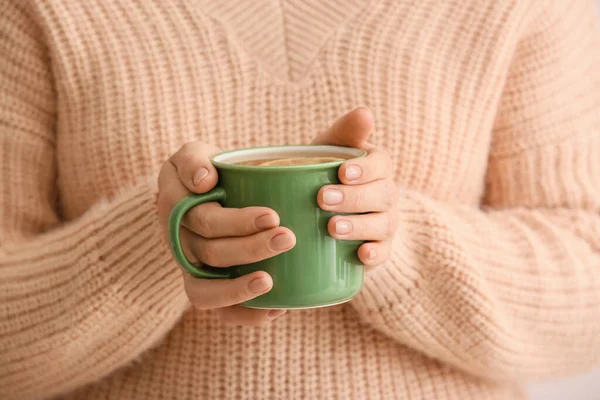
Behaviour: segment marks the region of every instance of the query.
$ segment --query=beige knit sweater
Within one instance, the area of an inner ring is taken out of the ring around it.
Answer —
[[[225,1],[193,0],[0,0],[0,398],[20,400],[56,396],[86,399],[460,399],[521,399],[525,381],[582,371],[600,362],[600,36],[592,0],[384,0],[380,1],[282,0]],[[291,312],[266,328],[224,327],[211,312],[190,311],[178,270],[160,230],[155,204],[157,172],[164,160],[186,141],[203,140],[227,149],[269,144],[304,143],[356,104],[370,106],[376,117],[375,142],[389,150],[395,161],[395,179],[403,189],[399,206],[402,221],[391,260],[368,275],[363,292],[346,306]]]

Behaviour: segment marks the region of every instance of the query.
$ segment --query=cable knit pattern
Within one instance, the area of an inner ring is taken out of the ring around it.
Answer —
[[[172,0],[0,0],[0,397],[10,399],[66,398],[71,399],[434,399],[512,400],[524,398],[523,381],[582,371],[600,361],[600,36],[592,0],[386,0],[378,1],[276,0],[244,1]],[[202,140],[228,149],[270,144],[305,143],[339,116],[358,105],[370,106],[377,120],[374,142],[388,149],[395,161],[394,176],[402,190],[399,206],[401,221],[391,260],[368,275],[364,289],[351,303],[331,308],[291,312],[265,328],[223,327],[212,312],[190,311],[177,268],[158,225],[155,180],[161,164],[186,141]]]

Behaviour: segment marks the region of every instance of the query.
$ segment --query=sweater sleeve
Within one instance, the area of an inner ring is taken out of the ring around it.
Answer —
[[[586,0],[565,2],[556,0],[567,7],[561,10],[546,10],[537,21],[536,30],[523,37],[516,49],[501,99],[490,152],[486,191],[480,207],[444,203],[420,193],[405,190],[398,205],[402,223],[395,239],[391,261],[368,274],[363,292],[351,303],[364,321],[394,339],[431,357],[481,377],[493,380],[519,380],[540,379],[583,371],[600,362],[600,36],[593,2]]]
[[[37,28],[24,2],[1,0],[0,5],[0,225],[0,393],[11,398],[42,398],[64,393],[100,378],[131,361],[158,342],[173,327],[187,306],[180,278],[157,222],[155,177],[144,178],[113,198],[95,206],[77,220],[63,224],[57,212],[55,141],[56,101],[48,53],[43,43],[43,35]]]

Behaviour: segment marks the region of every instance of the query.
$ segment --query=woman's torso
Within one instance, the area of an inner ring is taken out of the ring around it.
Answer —
[[[59,104],[57,130],[58,184],[61,214],[68,220],[84,214],[89,207],[141,178],[156,175],[162,163],[187,140],[207,141],[226,149],[272,144],[305,143],[340,115],[360,104],[372,108],[377,119],[373,141],[387,149],[395,160],[395,176],[400,186],[420,191],[447,202],[477,204],[484,191],[487,156],[495,113],[510,55],[512,25],[521,10],[508,1],[361,1],[224,1],[172,0],[168,1],[60,0],[41,2],[38,6],[49,44]],[[136,362],[78,393],[83,398],[200,398],[205,399],[308,398],[514,399],[517,395],[509,389],[480,381],[423,356],[360,323],[350,304],[333,308],[291,313],[269,327],[252,329],[222,326],[211,312],[189,312],[164,341]]]

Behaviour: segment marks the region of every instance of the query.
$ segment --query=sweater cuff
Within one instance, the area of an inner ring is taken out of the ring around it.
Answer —
[[[407,302],[413,297],[415,291],[419,289],[421,278],[421,267],[431,242],[431,234],[435,225],[434,216],[425,212],[424,199],[416,194],[405,191],[401,194],[398,205],[399,219],[400,223],[393,243],[390,258],[386,263],[376,268],[366,275],[363,290],[352,300],[352,305],[363,315],[372,314],[379,315],[381,311],[408,306]]]
[[[99,270],[104,270],[102,277],[95,273],[90,274],[90,279],[100,279],[106,282],[115,296],[128,306],[137,307],[161,316],[167,316],[173,313],[180,314],[187,302],[178,265],[173,258],[168,244],[168,240],[160,223],[156,204],[158,195],[158,188],[154,177],[136,185],[123,196],[117,195],[114,201],[110,202],[112,210],[108,222],[106,216],[93,223],[97,230],[108,229],[107,223],[110,224],[110,232],[100,235],[96,243],[96,248]],[[162,307],[161,304],[171,304],[167,307]]]
[[[183,286],[181,273],[171,254],[169,246],[160,224],[156,204],[157,190],[154,178],[140,182],[90,210],[79,219],[29,241],[9,245],[3,248],[1,295],[6,305],[0,330],[13,344],[1,358],[20,361],[7,364],[7,373],[15,379],[10,384],[16,392],[31,395],[42,393],[49,396],[66,392],[101,378],[131,361],[156,344],[172,329],[189,305]]]

